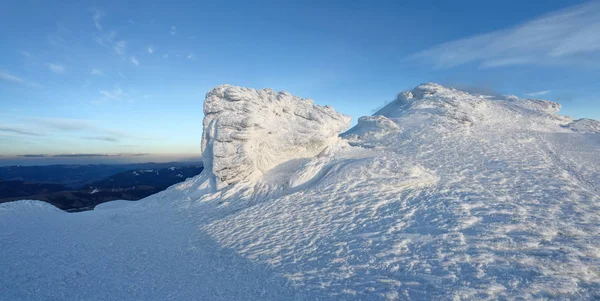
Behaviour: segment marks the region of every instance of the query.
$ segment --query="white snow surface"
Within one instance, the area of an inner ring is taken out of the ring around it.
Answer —
[[[201,174],[142,201],[106,203],[89,212],[66,213],[38,201],[24,201],[0,204],[0,300],[498,300],[568,299],[593,300],[600,298],[600,131],[596,120],[577,120],[556,114],[561,106],[549,101],[475,95],[430,83],[402,93],[374,116],[361,118],[357,126],[342,135],[343,139],[330,135],[347,124],[346,117],[331,110],[313,106],[287,94],[224,86],[209,92],[205,109],[215,114],[206,116],[203,146],[207,168]],[[309,112],[309,117],[289,121],[280,105],[294,112]],[[216,165],[239,169],[221,182]],[[225,143],[225,157],[219,157],[215,143]],[[247,116],[260,120],[237,125]],[[228,152],[229,147],[241,149],[235,156]],[[288,100],[279,105],[277,94]],[[296,134],[304,126],[310,130]]]

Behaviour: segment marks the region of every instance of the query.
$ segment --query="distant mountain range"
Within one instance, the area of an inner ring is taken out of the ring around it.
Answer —
[[[113,165],[62,165],[40,166],[22,166],[0,167],[0,203],[26,199],[45,201],[63,210],[72,212],[77,211],[91,210],[98,204],[114,200],[138,200],[163,190],[172,185],[199,174],[203,168],[200,162],[187,163],[173,162],[171,163],[152,163]]]

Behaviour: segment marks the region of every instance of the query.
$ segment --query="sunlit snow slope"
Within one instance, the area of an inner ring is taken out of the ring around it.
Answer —
[[[219,170],[208,168],[200,175],[137,203],[116,202],[99,205],[95,211],[67,214],[38,201],[22,201],[0,205],[0,300],[357,300],[545,299],[554,298],[589,300],[600,299],[600,123],[590,119],[576,120],[556,114],[561,106],[547,101],[474,95],[433,84],[425,84],[404,93],[373,116],[364,117],[339,140],[334,133],[347,123],[345,116],[285,94],[279,99],[273,91],[222,86],[208,93],[207,98],[226,106],[238,102],[223,115],[206,115],[203,146],[222,142],[238,150],[224,162],[242,170],[218,181]],[[307,116],[289,119],[279,111],[284,106],[290,112],[309,112]],[[295,141],[272,135],[280,128],[299,138]],[[224,160],[213,149],[207,160]],[[222,123],[210,121],[219,116],[227,116]],[[307,126],[315,144],[306,139]],[[251,115],[251,123],[238,122]],[[229,97],[222,89],[234,89]]]

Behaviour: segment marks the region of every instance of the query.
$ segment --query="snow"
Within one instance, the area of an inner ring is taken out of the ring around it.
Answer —
[[[600,133],[597,120],[577,120],[556,114],[561,106],[548,101],[472,94],[429,83],[403,93],[373,116],[361,118],[356,126],[338,138],[333,134],[347,126],[347,118],[329,108],[317,107],[289,94],[221,85],[207,94],[208,111],[203,139],[205,169],[203,173],[139,202],[118,201],[100,205],[93,211],[68,214],[42,202],[28,201],[0,204],[0,284],[0,299],[13,300],[392,300],[600,299]],[[218,167],[236,163],[239,172],[221,181]],[[276,108],[309,113],[312,118],[294,119]],[[213,150],[232,147],[241,151],[222,157]],[[231,125],[249,117],[251,126]]]

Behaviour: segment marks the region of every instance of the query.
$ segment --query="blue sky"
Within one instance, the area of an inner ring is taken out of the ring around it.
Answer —
[[[72,1],[26,1],[0,3],[0,90],[0,163],[19,155],[39,155],[36,162],[41,162],[53,155],[75,154],[80,161],[83,154],[109,154],[122,160],[154,160],[199,157],[202,128],[202,100],[210,88],[223,83],[288,91],[296,95],[313,99],[319,104],[328,104],[355,119],[370,114],[401,91],[429,81],[470,89],[553,100],[563,104],[563,114],[600,119],[600,106],[597,102],[600,88],[600,1],[594,1],[297,1]]]

